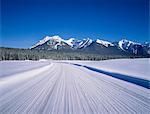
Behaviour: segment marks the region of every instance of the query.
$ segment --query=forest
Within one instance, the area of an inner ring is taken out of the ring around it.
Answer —
[[[0,61],[5,60],[35,60],[44,59],[61,60],[95,60],[93,61],[100,60],[114,59],[125,58],[149,58],[149,56],[144,56],[128,55],[103,55],[92,53],[76,52],[77,51],[69,52],[65,52],[56,50],[56,51],[37,50],[25,49],[16,48],[12,48],[0,47]]]

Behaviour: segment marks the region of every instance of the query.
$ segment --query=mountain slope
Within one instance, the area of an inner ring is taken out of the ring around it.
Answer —
[[[136,55],[143,55],[150,54],[148,52],[149,50],[148,45],[144,45],[144,43],[142,46],[142,44],[131,41],[124,39],[123,39],[119,41],[118,44],[119,48],[127,52],[132,53]]]
[[[92,44],[86,48],[82,49],[83,52],[90,53],[88,52],[102,55],[121,55],[128,54],[123,51],[119,49],[115,46],[109,46],[107,47],[102,44],[100,44],[95,41],[93,42],[92,43]]]

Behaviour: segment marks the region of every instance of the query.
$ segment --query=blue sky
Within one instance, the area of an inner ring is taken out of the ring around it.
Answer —
[[[79,39],[85,38],[89,37],[93,39],[98,39],[96,38],[104,39],[110,41],[116,41],[124,38],[143,43],[141,42],[149,41],[148,34],[148,0],[1,0],[1,25],[0,46],[10,47],[27,48],[29,47],[47,35],[51,36],[58,35],[65,39],[72,37]]]

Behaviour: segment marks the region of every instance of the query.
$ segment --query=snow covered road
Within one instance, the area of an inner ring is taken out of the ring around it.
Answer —
[[[150,113],[149,89],[121,80],[111,77],[106,76],[106,74],[95,72],[81,66],[76,66],[71,64],[67,64],[59,62],[51,62],[50,65],[39,67],[41,68],[32,69],[22,73],[20,72],[11,76],[4,77],[0,78],[0,114],[28,114],[26,113],[33,114],[119,114],[146,114]]]

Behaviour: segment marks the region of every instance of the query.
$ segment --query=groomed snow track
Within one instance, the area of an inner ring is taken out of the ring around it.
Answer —
[[[11,76],[0,78],[0,114],[150,114],[149,90],[149,89],[118,79],[111,77],[106,76],[106,74],[96,72],[80,66],[76,66],[71,64],[59,63],[54,62],[49,65],[37,69],[33,69],[22,73],[15,74]]]

